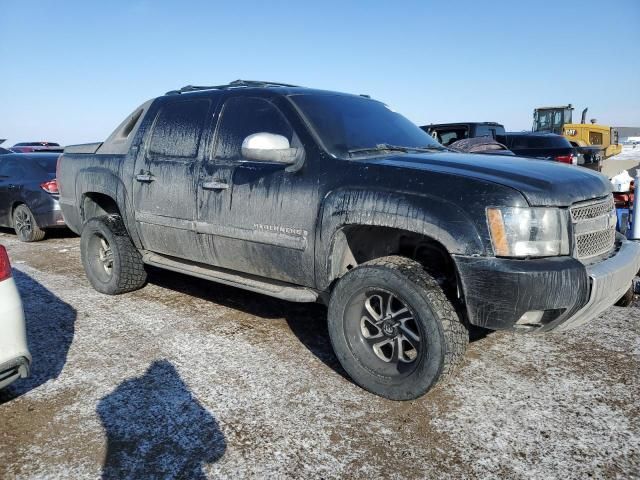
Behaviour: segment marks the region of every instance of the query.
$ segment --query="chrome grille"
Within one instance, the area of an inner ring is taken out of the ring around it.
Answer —
[[[599,255],[608,251],[613,247],[615,240],[615,229],[610,229],[589,233],[578,236],[576,240],[576,252],[578,258],[589,258]]]
[[[616,222],[615,208],[612,194],[605,199],[577,204],[571,207],[570,212],[573,224],[574,238],[574,256],[581,260],[588,259],[605,253],[609,251],[614,247],[616,234],[615,228]]]
[[[584,204],[578,204],[571,207],[571,217],[574,222],[596,218],[604,215],[608,215],[614,208],[614,201],[612,196],[610,196],[606,199],[595,202],[591,202]]]

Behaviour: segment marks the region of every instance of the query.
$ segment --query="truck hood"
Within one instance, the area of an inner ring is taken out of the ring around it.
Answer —
[[[503,185],[517,190],[522,193],[531,206],[560,206],[565,207],[577,202],[605,196],[611,192],[611,184],[605,176],[581,167],[567,165],[551,161],[518,157],[477,154],[444,153],[408,154],[400,154],[391,156],[371,158],[362,161],[370,164],[385,165],[416,170],[445,173],[479,179]]]

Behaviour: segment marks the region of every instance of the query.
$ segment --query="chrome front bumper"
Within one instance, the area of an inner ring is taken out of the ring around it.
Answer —
[[[13,359],[0,365],[0,388],[3,388],[19,378],[27,378],[30,374],[30,362],[28,358],[24,357],[18,357],[20,358]]]
[[[617,302],[632,285],[633,280],[640,268],[640,242],[635,242],[623,240],[620,248],[615,256],[586,268],[591,281],[591,290],[589,300],[586,305],[579,310],[571,317],[553,329],[557,332],[569,330],[583,325],[599,315]]]

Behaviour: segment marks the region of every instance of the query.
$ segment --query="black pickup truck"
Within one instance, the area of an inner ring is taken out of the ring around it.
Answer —
[[[82,260],[90,283],[101,293],[118,294],[143,287],[148,264],[297,302],[327,303],[329,332],[337,357],[350,376],[362,387],[390,399],[413,399],[425,393],[463,359],[470,326],[538,332],[569,329],[596,317],[625,293],[640,265],[640,246],[616,235],[614,206],[608,180],[596,173],[559,164],[517,158],[453,153],[383,103],[365,97],[265,82],[238,81],[214,87],[185,87],[142,104],[102,143],[66,147],[58,165],[60,200],[66,223],[81,236]]]

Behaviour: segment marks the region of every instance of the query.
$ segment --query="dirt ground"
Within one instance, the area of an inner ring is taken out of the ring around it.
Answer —
[[[0,478],[234,478],[238,477],[349,478],[631,478],[640,476],[640,308],[612,308],[579,332],[531,336],[497,332],[472,342],[459,374],[418,401],[399,403],[378,398],[360,389],[347,378],[330,350],[322,306],[293,304],[167,272],[154,272],[143,290],[115,298],[95,293],[85,279],[79,259],[79,240],[68,233],[34,244],[20,244],[12,233],[0,230],[0,242],[8,247],[25,307],[34,375],[0,392]]]

